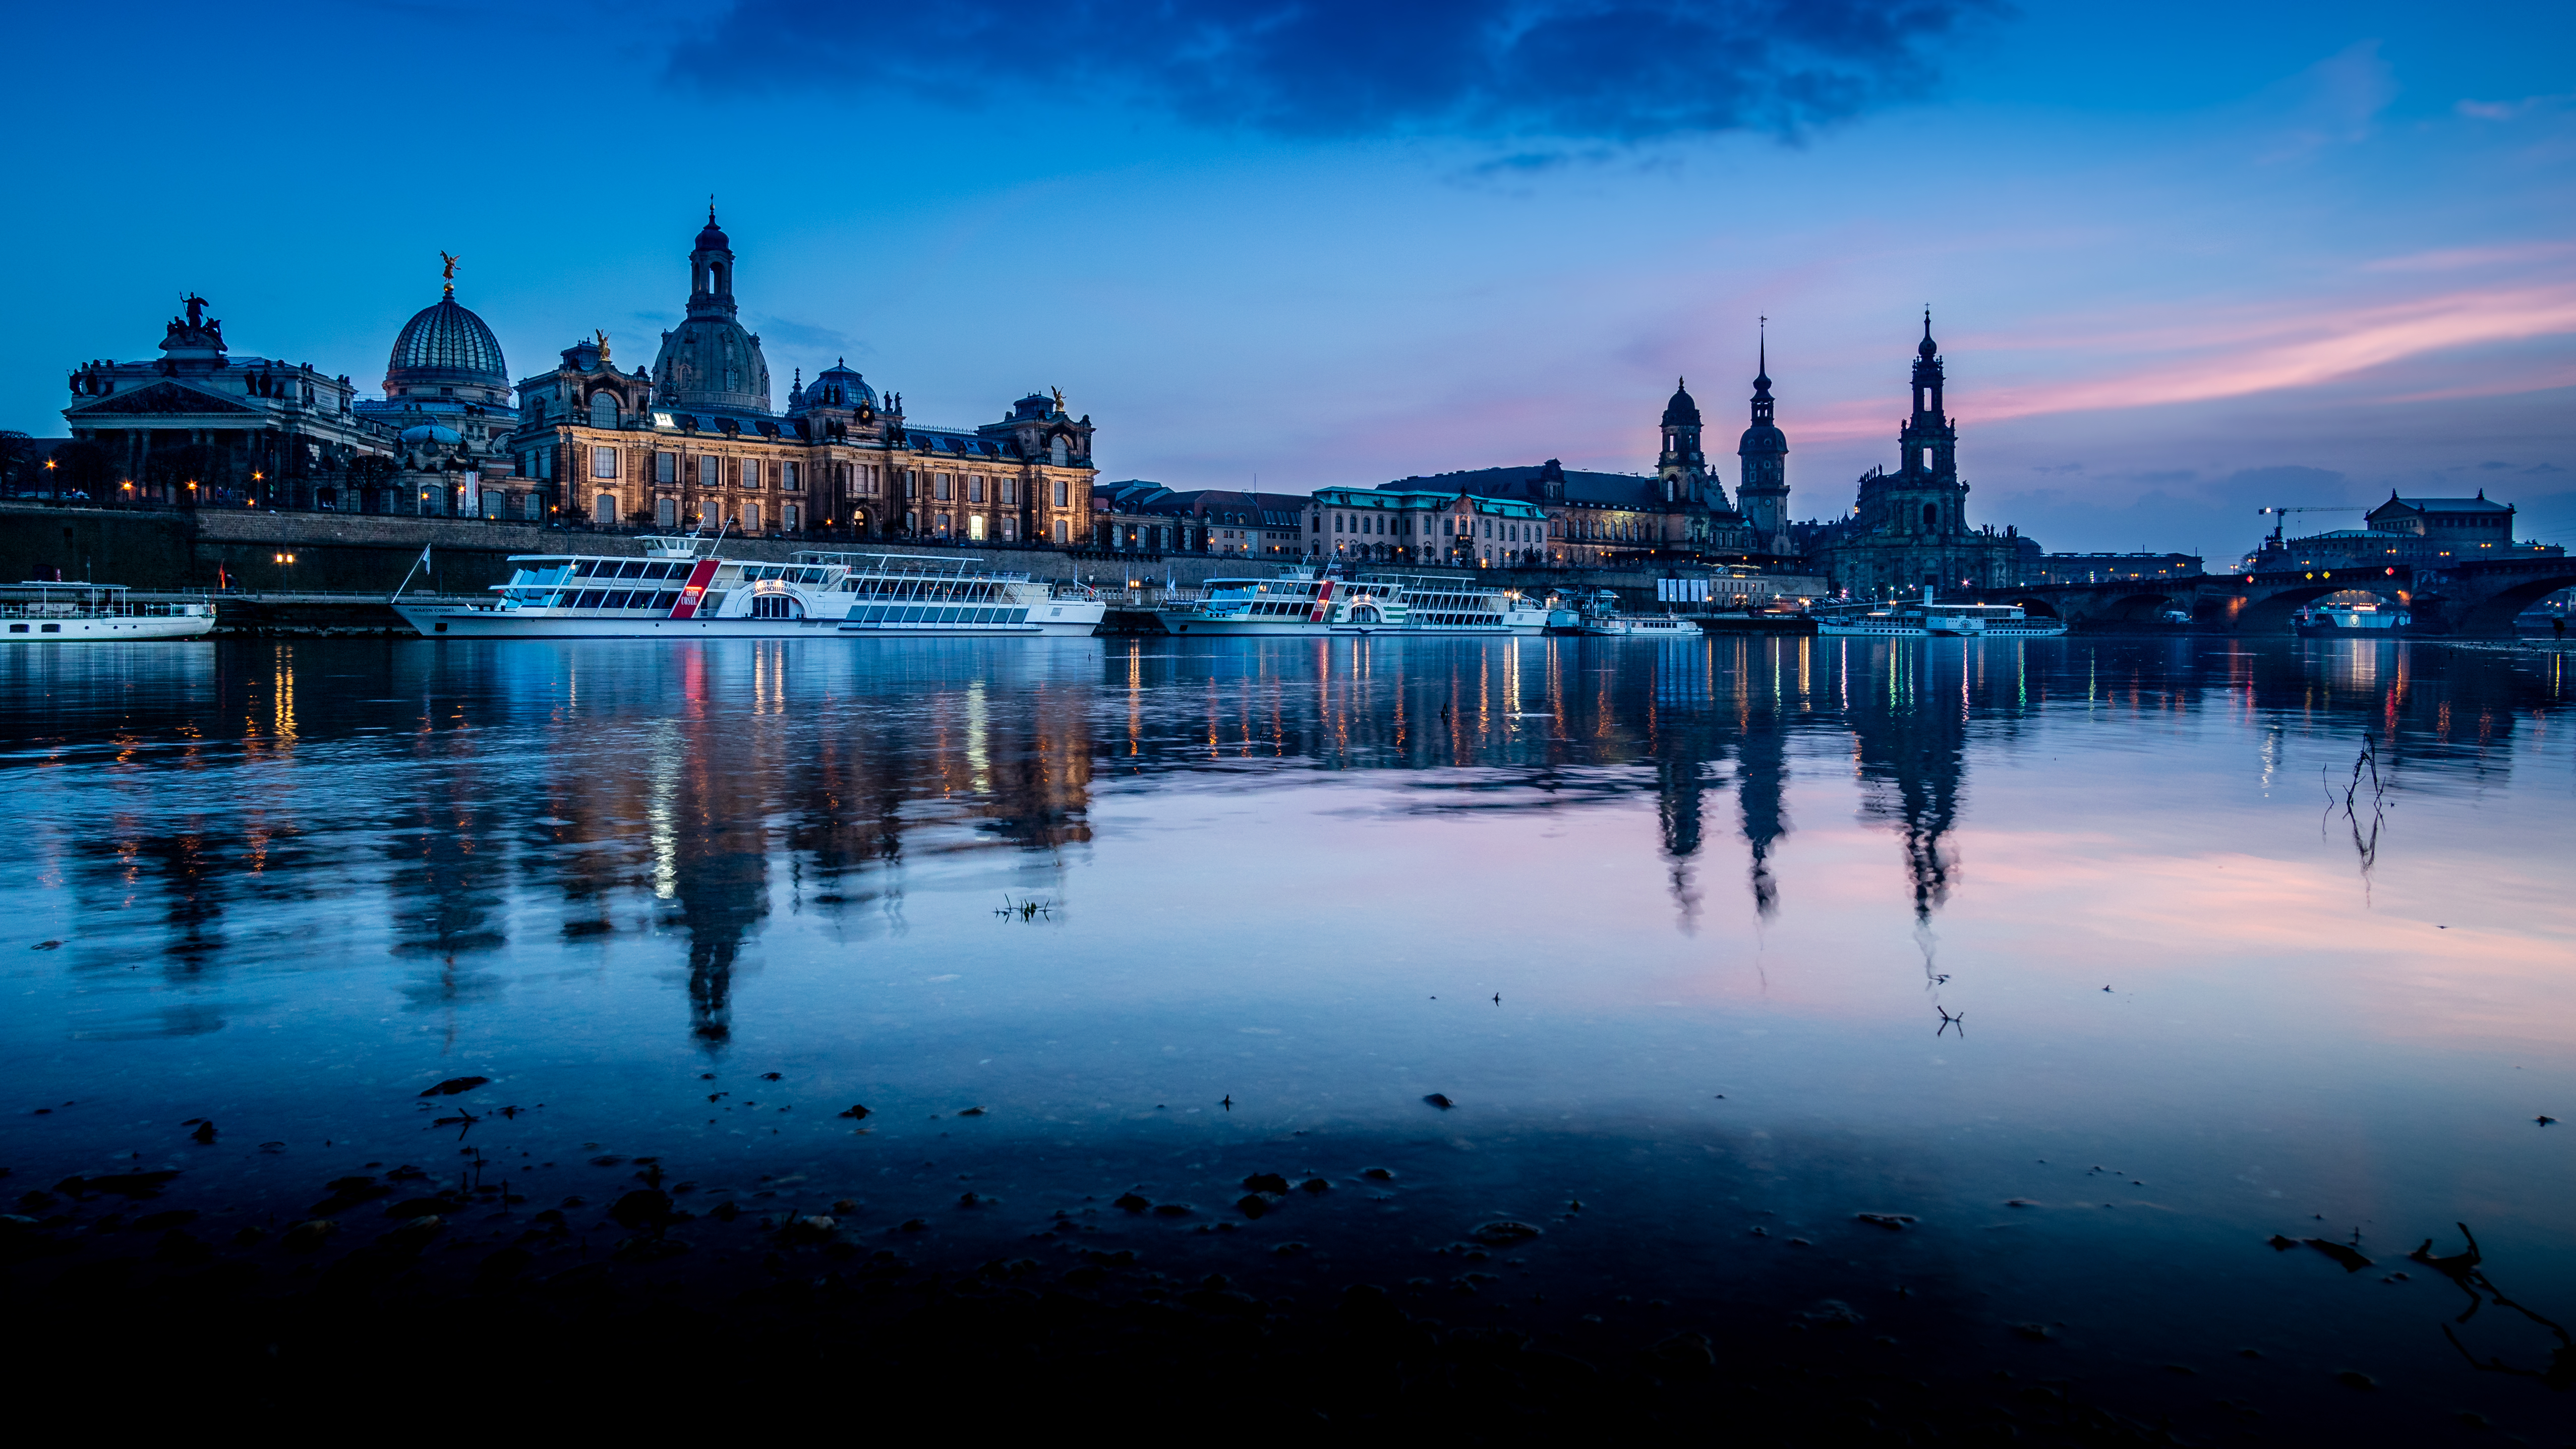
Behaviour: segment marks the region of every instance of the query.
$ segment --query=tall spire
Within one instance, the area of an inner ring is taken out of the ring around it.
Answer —
[[[1757,378],[1753,381],[1758,393],[1767,393],[1771,381],[1767,374],[1767,315],[1759,318]]]

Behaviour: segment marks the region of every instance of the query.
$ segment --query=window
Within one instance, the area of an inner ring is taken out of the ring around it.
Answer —
[[[744,505],[742,516],[746,532],[757,533],[761,531],[762,511],[760,503],[752,502]]]
[[[592,451],[592,474],[593,478],[615,479],[619,477],[618,448],[607,446],[593,446]]]
[[[800,510],[798,505],[790,503],[782,506],[781,521],[783,530],[790,533],[798,532],[800,528]]]
[[[664,497],[657,500],[655,518],[658,526],[666,529],[678,527],[677,501],[672,498]]]
[[[1050,459],[1055,466],[1067,466],[1069,462],[1069,451],[1066,439],[1060,434],[1050,442]]]
[[[986,518],[979,513],[967,516],[968,536],[973,541],[984,541]]]
[[[1000,538],[1006,542],[1013,542],[1017,541],[1016,517],[1004,516],[1000,523]]]
[[[1054,484],[1054,506],[1059,507],[1068,506],[1068,481],[1059,477]]]
[[[951,515],[945,512],[940,512],[935,515],[935,533],[939,536],[945,537],[951,532]]]
[[[985,501],[985,478],[981,475],[972,475],[968,481],[968,501],[979,503]]]
[[[593,396],[590,405],[592,427],[612,429],[618,427],[618,405],[616,395],[603,391]]]
[[[617,521],[617,496],[609,493],[599,493],[595,500],[595,521],[602,526],[614,526]]]
[[[945,501],[951,497],[951,475],[944,472],[934,474],[933,487],[933,496],[936,500]]]
[[[756,489],[762,486],[762,466],[759,460],[744,460],[741,466],[742,477],[741,486],[748,489]]]
[[[1069,523],[1061,518],[1053,523],[1053,540],[1056,545],[1063,546],[1069,542]]]
[[[1017,478],[1006,478],[1001,481],[1002,501],[1006,504],[1015,505],[1020,502]]]
[[[1937,505],[1926,503],[1922,509],[1922,519],[1924,527],[1928,529],[1935,527],[1937,518]]]
[[[908,534],[913,534],[919,531],[918,512],[907,510],[904,515],[904,531]]]
[[[782,485],[784,490],[790,492],[801,491],[801,465],[793,460],[783,463]]]
[[[665,484],[677,483],[678,474],[678,457],[674,452],[656,452],[655,473],[656,481]]]
[[[713,455],[701,455],[699,459],[698,476],[698,486],[705,488],[714,488],[721,485],[721,460]]]

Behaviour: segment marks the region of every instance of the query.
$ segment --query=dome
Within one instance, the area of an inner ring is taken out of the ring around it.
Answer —
[[[729,239],[717,224],[714,209],[711,204],[707,224],[696,237],[693,248],[698,251],[730,250]]]
[[[805,400],[808,406],[848,408],[854,409],[863,405],[873,406],[877,400],[876,395],[860,373],[847,368],[845,360],[840,360],[834,368],[821,372],[805,389]]]
[[[1774,424],[1758,423],[1744,430],[1739,442],[1738,455],[1768,453],[1786,453],[1788,449],[1785,434]]]
[[[400,435],[400,441],[406,445],[431,444],[453,445],[461,441],[461,435],[453,429],[438,424],[423,424],[404,429]]]
[[[1677,388],[1663,414],[1662,421],[1665,425],[1683,425],[1698,426],[1702,420],[1694,399],[1688,393],[1684,382],[1677,380]]]
[[[403,389],[413,390],[466,387],[489,390],[499,396],[486,400],[505,401],[510,386],[504,354],[491,329],[472,311],[457,303],[451,294],[413,316],[398,335],[389,360],[385,384],[387,398],[404,395]]]
[[[1938,353],[1937,346],[1931,334],[1928,307],[1924,319],[1924,335],[1918,347],[1918,356],[1927,361],[1936,358]]]

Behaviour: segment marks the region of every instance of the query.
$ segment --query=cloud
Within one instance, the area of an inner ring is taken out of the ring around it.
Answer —
[[[2501,461],[2485,461],[2475,465],[2481,470],[2502,470],[2507,469],[2512,465]]]
[[[2576,100],[2576,94],[2552,94],[2526,97],[2515,101],[2496,102],[2462,99],[2455,103],[2454,112],[2464,118],[2497,122],[2510,121],[2538,111],[2558,108]]]
[[[2050,474],[2064,475],[2082,472],[2084,465],[2079,462],[2067,462],[2069,463],[2046,465],[2034,465],[2029,471],[2045,475]]]
[[[789,346],[817,350],[831,350],[841,354],[866,352],[865,344],[835,329],[776,316],[768,316],[762,320],[759,331],[764,342],[775,341]]]
[[[2564,471],[2556,465],[2541,463],[2521,470],[2524,474],[2531,475],[2556,473]]]
[[[930,5],[879,0],[738,0],[709,31],[676,42],[667,63],[673,75],[718,88],[753,70],[767,83],[814,85],[862,97],[885,82],[964,106],[1040,86],[1074,94],[1093,86],[1170,111],[1192,123],[1302,137],[1419,134],[1573,137],[1619,141],[1746,130],[1794,138],[1842,119],[1919,99],[1936,80],[1930,53],[1971,19],[2003,13],[2001,0],[1412,0],[962,0]]]
[[[2298,465],[2277,465],[2239,470],[2229,476],[2222,486],[2229,496],[2262,498],[2274,501],[2280,506],[2319,506],[2316,501],[2342,495],[2346,475],[2339,471]]]
[[[2362,41],[2310,67],[2271,91],[2276,103],[2286,103],[2286,126],[2275,135],[2272,147],[2259,159],[2271,162],[2298,160],[2333,145],[2367,140],[2375,117],[2395,98],[2398,90],[2391,65],[2378,54],[2379,41]]]

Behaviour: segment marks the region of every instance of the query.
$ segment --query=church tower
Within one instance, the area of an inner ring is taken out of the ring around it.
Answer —
[[[710,204],[707,223],[696,236],[689,258],[693,284],[681,328],[662,334],[662,345],[652,370],[656,401],[684,410],[768,415],[772,387],[758,337],[739,325],[734,290],[735,256]]]
[[[1677,379],[1677,388],[1661,418],[1662,448],[1657,467],[1661,485],[1660,500],[1667,505],[1702,502],[1706,485],[1705,458],[1702,449],[1702,417],[1684,382]]]
[[[1751,533],[1754,550],[1783,556],[1791,551],[1788,528],[1788,485],[1785,478],[1785,461],[1788,450],[1785,436],[1775,423],[1771,381],[1767,374],[1767,336],[1758,346],[1757,372],[1750,407],[1750,426],[1743,432],[1739,445],[1740,473],[1737,503]]]
[[[1902,466],[1890,483],[1890,501],[1899,503],[1900,513],[1894,520],[1905,533],[1954,534],[1967,532],[1964,510],[1965,487],[1959,481],[1955,454],[1957,430],[1945,413],[1943,399],[1944,367],[1930,328],[1928,307],[1912,373],[1913,409],[1900,434]]]

